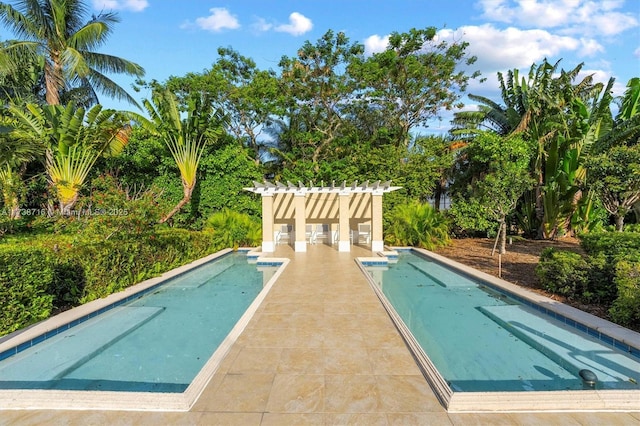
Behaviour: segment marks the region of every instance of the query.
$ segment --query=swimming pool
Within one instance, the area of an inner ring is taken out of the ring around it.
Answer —
[[[136,409],[145,409],[145,400],[151,403],[150,409],[188,408],[216,369],[217,365],[270,288],[285,261],[276,259],[248,261],[246,252],[234,253],[224,251],[102,300],[63,314],[64,319],[54,318],[0,344],[0,408],[12,408],[9,398],[31,401],[42,397],[41,403],[28,403],[43,408],[61,408],[50,401],[62,395],[74,401],[71,408],[96,407],[96,398],[116,402],[112,408],[123,409],[121,401],[136,401]]]
[[[600,409],[604,406],[640,409],[640,339],[637,334],[563,305],[468,268],[461,272],[462,266],[425,251],[400,251],[397,262],[384,266],[364,262],[371,283],[413,351],[428,379],[446,406],[455,411],[494,409],[530,409],[548,399],[547,409]],[[597,380],[594,385],[585,382],[580,375],[584,369],[596,374]],[[613,333],[605,335],[605,328]],[[490,403],[483,408],[483,401]]]

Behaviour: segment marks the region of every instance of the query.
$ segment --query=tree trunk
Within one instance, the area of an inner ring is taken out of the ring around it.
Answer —
[[[188,185],[184,180],[182,180],[183,186],[183,197],[177,205],[164,217],[160,219],[159,223],[164,223],[168,221],[174,215],[185,205],[190,201],[193,190],[196,183],[195,179],[192,185]]]
[[[507,228],[506,221],[507,220],[503,219],[500,224],[500,241],[499,254],[503,254],[506,253],[506,238]]]
[[[491,255],[493,256],[497,247],[499,244],[498,251],[500,255],[506,253],[506,235],[507,229],[506,222],[506,218],[502,218],[499,222],[499,226],[494,244]]]
[[[615,215],[615,219],[616,229],[618,232],[622,232],[624,227],[624,215],[619,213]]]
[[[434,208],[436,211],[440,211],[442,200],[443,195],[444,195],[446,183],[446,179],[439,179],[436,184],[436,187],[434,193]]]
[[[72,199],[67,202],[66,203],[61,200],[59,202],[60,214],[66,216],[70,216],[72,212],[72,209],[78,200],[79,194],[80,193],[76,192]]]
[[[56,51],[51,51],[52,64],[45,65],[45,91],[46,89],[45,98],[48,105],[60,105],[60,95],[59,91],[62,86],[64,80],[63,75],[63,69],[60,58],[60,52]]]

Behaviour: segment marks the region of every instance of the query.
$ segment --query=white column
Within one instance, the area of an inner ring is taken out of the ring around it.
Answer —
[[[305,237],[306,233],[306,222],[305,199],[305,192],[301,193],[296,193],[294,197],[295,209],[295,243],[294,247],[296,252],[306,252],[307,248],[307,242]]]
[[[349,193],[339,193],[339,231],[338,252],[350,252],[350,231],[349,224],[350,220],[349,201]]]
[[[262,252],[274,252],[275,250],[273,220],[274,222],[273,207],[273,194],[267,194],[263,193],[261,198],[262,202]]]
[[[383,227],[382,210],[382,192],[373,192],[371,196],[372,200],[371,207],[372,205],[371,236],[371,248],[373,252],[384,251]]]

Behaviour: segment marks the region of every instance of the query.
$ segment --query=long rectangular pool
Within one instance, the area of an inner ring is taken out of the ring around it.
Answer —
[[[640,340],[630,342],[616,341],[593,328],[557,314],[548,315],[545,310],[531,300],[512,294],[505,288],[477,278],[446,265],[434,257],[413,251],[400,251],[397,262],[383,266],[372,264],[365,266],[374,287],[399,326],[419,352],[417,359],[424,358],[427,364],[422,371],[433,371],[438,377],[430,377],[431,381],[440,382],[449,388],[445,400],[457,393],[512,393],[550,392],[585,391],[623,391],[632,405],[635,401],[640,410]],[[593,373],[596,378],[594,383],[583,378]],[[633,339],[634,332],[625,334]]]
[[[277,269],[276,263],[258,267],[257,263],[249,263],[246,253],[228,253],[151,285],[87,314],[0,352],[0,390],[17,390],[95,391],[161,393],[184,393],[265,288]]]

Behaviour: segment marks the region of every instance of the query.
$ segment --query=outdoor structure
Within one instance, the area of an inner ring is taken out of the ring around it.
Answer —
[[[321,242],[332,245],[337,244],[339,251],[348,252],[352,243],[370,245],[372,251],[382,251],[384,247],[383,237],[382,198],[383,194],[401,188],[391,186],[391,181],[370,183],[367,181],[361,184],[356,181],[349,186],[344,182],[337,187],[334,182],[331,186],[314,186],[312,182],[307,186],[299,182],[297,186],[289,182],[285,185],[279,182],[273,183],[267,181],[263,183],[255,182],[253,187],[243,189],[262,195],[262,229],[263,235],[262,252],[274,252],[277,244],[288,243],[293,245],[296,252],[304,252],[307,248],[307,244]]]

